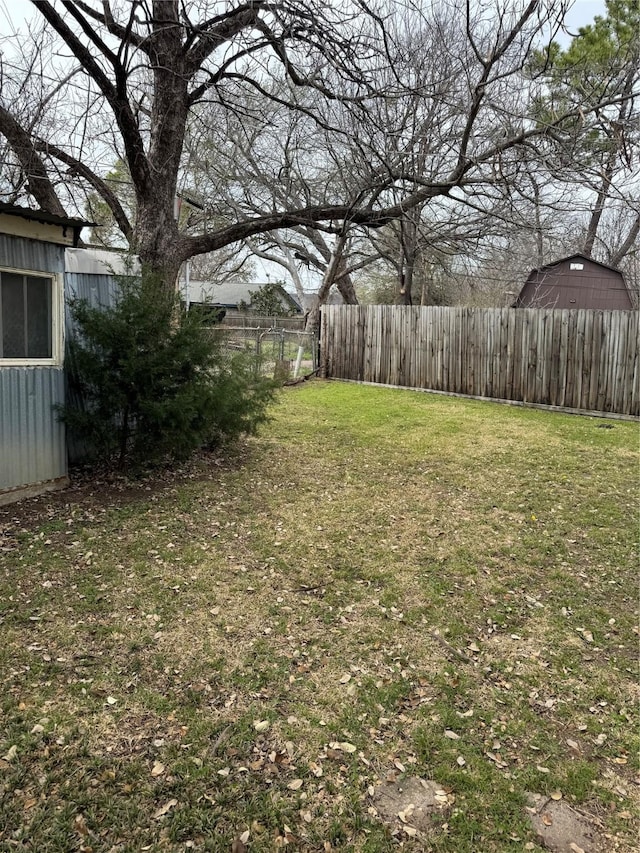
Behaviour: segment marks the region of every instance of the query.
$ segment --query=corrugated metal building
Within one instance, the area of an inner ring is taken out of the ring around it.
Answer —
[[[621,310],[632,310],[634,306],[623,276],[619,270],[593,260],[581,254],[575,254],[531,271],[513,307],[570,309]]]
[[[64,403],[65,389],[63,366],[65,330],[64,309],[64,248],[77,246],[81,230],[86,222],[0,203],[0,504],[66,485],[68,476],[64,426],[57,419],[54,406]]]
[[[85,300],[92,306],[114,307],[117,293],[117,278],[139,273],[139,262],[122,252],[99,249],[68,248],[65,252],[65,292],[66,304],[65,323],[67,338],[74,335],[73,321],[69,309],[68,300],[76,298]],[[88,446],[67,432],[67,448],[68,460],[72,464],[84,461],[87,455]],[[81,406],[82,402],[72,397],[73,392],[67,387],[67,404]]]

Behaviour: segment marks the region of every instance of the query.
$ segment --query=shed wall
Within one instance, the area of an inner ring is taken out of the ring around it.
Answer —
[[[68,271],[65,275],[65,303],[72,298],[85,299],[92,307],[111,307],[115,304],[116,282],[113,276],[105,274],[73,273]],[[67,303],[66,305],[66,313],[67,331],[71,328],[71,320]]]
[[[48,243],[43,243],[36,240],[18,237],[0,233],[0,266],[51,273],[62,273],[64,269],[64,247]]]
[[[95,274],[83,272],[65,272],[65,322],[68,337],[73,336],[74,328],[68,304],[69,299],[76,298],[86,300],[92,307],[111,307],[115,304],[116,290],[116,282],[113,276],[108,274]],[[69,432],[67,436],[67,451],[70,464],[74,464],[82,462],[87,459],[89,448],[86,443],[76,438]],[[72,389],[67,386],[66,395],[67,404],[82,408],[82,401],[74,395]]]
[[[558,309],[629,310],[633,308],[629,292],[625,284],[622,274],[581,256],[574,256],[532,272],[522,290],[516,303],[517,307],[526,307]],[[571,269],[572,265],[580,264],[583,269]]]
[[[62,368],[36,367],[2,367],[0,373],[0,497],[2,492],[66,478],[67,474],[67,464],[64,427],[57,419],[54,406],[64,401],[64,374]]]
[[[28,489],[32,494],[43,490],[53,482],[67,482],[67,461],[64,426],[57,419],[54,406],[65,401],[64,373],[61,367],[45,366],[0,366],[0,504]],[[64,247],[22,237],[0,234],[0,266],[19,269],[58,274],[64,272]]]

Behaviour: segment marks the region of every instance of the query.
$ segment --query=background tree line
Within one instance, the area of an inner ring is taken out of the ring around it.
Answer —
[[[4,200],[34,204],[53,213],[84,213],[102,225],[93,235],[104,243],[127,246],[141,257],[159,287],[172,291],[180,266],[190,258],[198,274],[215,281],[249,273],[252,257],[275,263],[296,291],[316,289],[321,303],[335,286],[348,303],[360,298],[403,302],[500,304],[531,267],[576,250],[624,269],[631,284],[638,283],[638,110],[640,18],[637,0],[607,0],[607,13],[570,38],[563,29],[567,4],[553,0],[511,0],[493,5],[349,0],[328,4],[258,0],[228,4],[203,0],[184,6],[173,0],[36,2],[28,31],[14,36],[1,64],[0,134],[4,142],[0,189]],[[198,205],[175,210],[179,193],[198,200]]]

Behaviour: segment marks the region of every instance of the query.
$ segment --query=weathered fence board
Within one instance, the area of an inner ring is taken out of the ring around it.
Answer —
[[[570,409],[640,416],[640,372],[638,338],[638,311],[615,311],[535,309],[487,309],[387,306],[327,306],[322,310],[321,367],[327,377],[404,386],[466,395],[546,405]]]

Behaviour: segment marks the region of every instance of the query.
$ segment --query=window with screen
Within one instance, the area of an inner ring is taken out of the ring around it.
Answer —
[[[53,291],[54,281],[52,277],[0,270],[0,359],[22,359],[37,360],[52,359],[54,355],[54,314]]]

